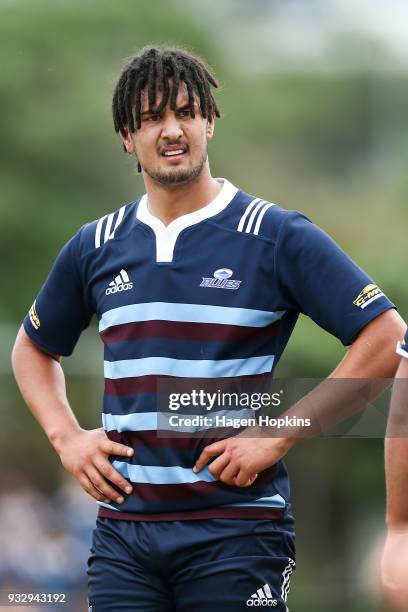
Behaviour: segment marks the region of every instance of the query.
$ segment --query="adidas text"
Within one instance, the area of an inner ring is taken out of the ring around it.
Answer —
[[[277,600],[273,599],[267,599],[269,600],[263,599],[248,599],[246,603],[247,606],[252,607],[276,607],[278,604]]]
[[[119,292],[130,290],[133,288],[133,284],[134,283],[130,282],[128,283],[124,283],[110,287],[109,286],[106,290],[106,295],[110,295]]]

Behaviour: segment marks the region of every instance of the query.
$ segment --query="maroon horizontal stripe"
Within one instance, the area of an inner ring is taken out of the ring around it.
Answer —
[[[193,451],[212,443],[212,442],[223,438],[202,438],[194,437],[190,434],[180,433],[170,437],[159,437],[157,431],[139,431],[135,432],[129,431],[119,432],[115,430],[105,432],[110,440],[132,447],[137,452],[138,446],[147,446],[150,448],[172,448],[180,450],[189,450]]]
[[[170,379],[174,380],[176,384],[182,384],[186,386],[183,390],[187,392],[189,387],[194,382],[195,387],[199,382],[203,382],[203,389],[207,379],[209,385],[214,385],[216,381],[219,387],[221,380],[223,387],[223,391],[226,392],[230,390],[228,385],[245,384],[248,382],[256,385],[257,380],[262,380],[270,377],[270,372],[265,372],[260,374],[232,377],[213,378],[208,379],[176,377],[163,375],[149,375],[115,379],[105,378],[105,394],[117,396],[138,394],[139,393],[156,393],[158,383],[164,379]]]
[[[132,483],[133,487],[133,491],[131,495],[137,497],[143,501],[148,502],[161,502],[197,498],[195,499],[204,498],[217,493],[240,493],[246,496],[241,501],[248,501],[248,492],[252,489],[249,487],[238,487],[226,484],[219,481],[211,482],[200,481],[193,483],[171,484],[158,484]],[[256,479],[257,496],[260,487],[265,481],[270,482],[274,475],[269,472],[267,475],[264,473]]]
[[[129,513],[112,511],[106,508],[100,507],[98,513],[99,517],[121,520],[142,521],[155,521],[195,520],[225,518],[232,519],[258,519],[281,520],[285,511],[280,508],[263,508],[250,507],[228,508],[216,507],[191,511],[164,513]]]
[[[146,502],[162,502],[187,499],[195,498],[197,499],[207,497],[221,491],[230,490],[232,487],[219,482],[210,482],[200,481],[202,482],[175,484],[161,484],[133,483],[133,491],[132,495]],[[236,492],[242,491],[242,488],[236,488]]]
[[[138,446],[146,446],[149,448],[170,448],[175,450],[192,451],[201,452],[203,448],[213,443],[237,435],[237,429],[211,429],[211,436],[205,437],[199,437],[199,432],[195,435],[188,433],[173,433],[169,437],[159,436],[157,431],[124,431],[120,432],[113,429],[105,433],[112,442],[118,442],[135,449],[136,455]],[[275,470],[273,466],[270,470]]]
[[[110,327],[102,331],[100,335],[104,342],[108,344],[121,341],[143,339],[154,337],[179,340],[196,340],[234,342],[243,342],[249,339],[254,339],[258,336],[262,338],[271,338],[275,336],[279,328],[280,320],[264,327],[253,327],[233,325],[209,323],[179,322],[160,320],[146,321],[127,323]]]
[[[215,428],[211,430],[211,436],[203,436],[201,431],[194,434],[190,432],[171,432],[167,437],[165,432],[159,432],[152,430],[118,432],[117,430],[111,430],[106,432],[107,437],[111,440],[132,447],[137,451],[137,446],[146,446],[150,448],[169,448],[181,450],[201,451],[201,449],[213,443],[230,437],[237,434],[237,430],[229,428]]]
[[[155,393],[157,392],[157,384],[159,378],[173,378],[169,376],[146,375],[144,376],[132,377],[120,379],[113,379],[105,378],[105,393],[109,395],[121,396],[122,395],[130,395],[140,393],[146,393],[150,392]]]

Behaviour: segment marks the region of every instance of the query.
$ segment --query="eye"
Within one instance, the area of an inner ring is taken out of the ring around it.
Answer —
[[[160,115],[156,114],[152,114],[145,117],[145,121],[152,122],[156,122],[160,119]]]
[[[185,109],[178,111],[178,115],[182,118],[186,118],[191,116],[191,110],[189,109]]]

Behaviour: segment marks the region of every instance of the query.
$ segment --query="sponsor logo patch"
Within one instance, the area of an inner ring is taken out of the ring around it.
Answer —
[[[36,302],[35,300],[29,311],[29,317],[32,324],[35,329],[38,330],[41,324],[41,323],[36,310]]]
[[[362,290],[353,302],[354,305],[362,309],[366,307],[371,303],[384,295],[377,285],[373,284],[369,284]]]

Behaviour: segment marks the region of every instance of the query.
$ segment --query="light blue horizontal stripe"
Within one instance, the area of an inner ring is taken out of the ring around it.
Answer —
[[[102,413],[102,422],[103,426],[106,431],[116,430],[120,432],[125,431],[131,431],[160,430],[176,432],[189,432],[191,433],[210,429],[214,427],[224,426],[217,424],[216,417],[224,417],[234,419],[243,419],[256,418],[257,412],[249,408],[244,408],[240,410],[226,409],[228,410],[207,411],[202,415],[208,419],[207,424],[185,425],[183,421],[187,418],[191,419],[195,416],[191,414],[188,415],[177,412],[179,411],[169,412],[136,413],[125,415],[119,415],[108,413]]]
[[[152,357],[104,362],[104,378],[117,379],[149,375],[165,375],[178,377],[201,378],[207,378],[230,377],[261,374],[271,371],[274,360],[274,355],[267,355],[240,359],[208,360],[201,359],[193,360],[186,360],[163,357]]]
[[[100,506],[104,507],[105,508],[119,512],[121,511],[117,508],[111,505],[104,502],[97,501],[96,503]]]
[[[102,413],[102,420],[103,428],[107,431],[116,430],[120,432],[125,431],[136,431],[157,430],[157,421],[158,415],[157,411],[152,413],[140,413],[124,415],[116,415],[109,413]]]
[[[223,505],[222,507],[266,507],[285,508],[286,504],[284,498],[278,494],[271,497],[266,497],[257,499],[250,502],[243,502],[228,504]]]
[[[163,467],[153,466],[135,465],[115,460],[112,465],[122,476],[135,483],[164,484],[177,484],[201,482],[201,481],[212,482],[216,479],[209,471],[207,466],[196,475],[190,468],[184,468],[177,466]]]
[[[286,311],[267,311],[251,309],[208,305],[159,302],[147,302],[149,303],[134,304],[120,307],[106,311],[102,316],[99,323],[99,331],[101,332],[114,325],[153,320],[222,324],[255,327],[264,327],[282,318]]]

